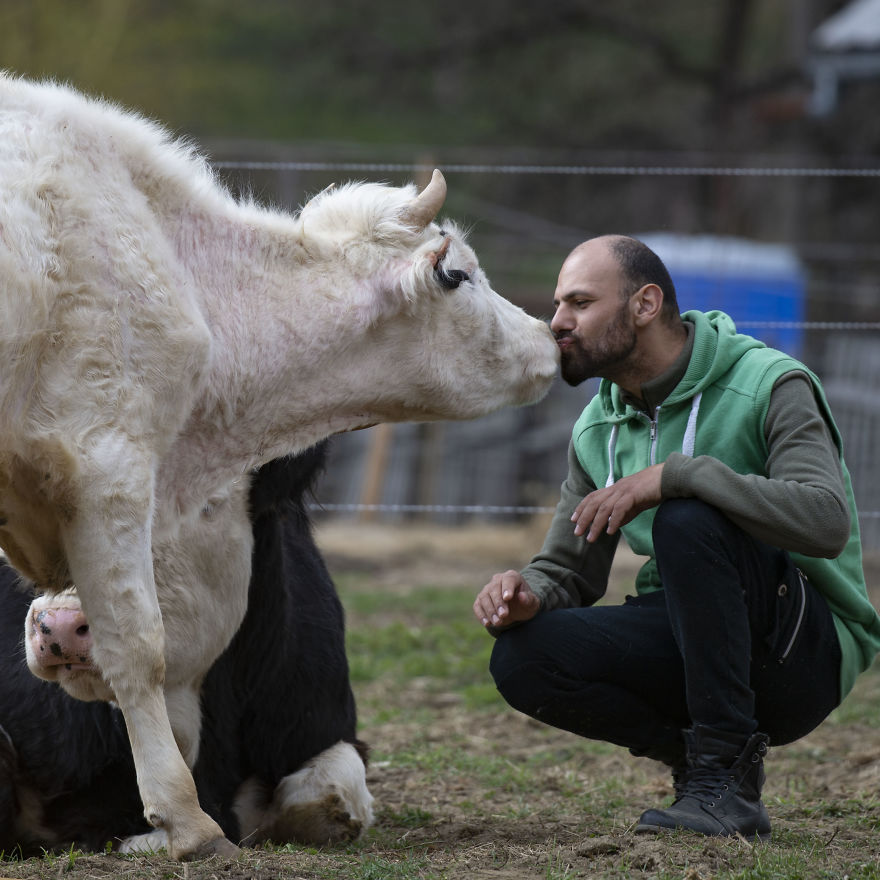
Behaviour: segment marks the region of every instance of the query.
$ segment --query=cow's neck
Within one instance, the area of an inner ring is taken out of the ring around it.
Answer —
[[[178,508],[200,503],[219,484],[273,458],[305,449],[327,436],[393,417],[393,413],[370,400],[375,394],[375,384],[358,361],[355,339],[356,321],[345,300],[328,294],[326,276],[310,274],[308,259],[295,219],[244,208],[244,222],[190,215],[179,226],[175,242],[187,276],[200,298],[200,305],[214,340],[211,368],[205,390],[160,476],[160,489],[173,490]]]

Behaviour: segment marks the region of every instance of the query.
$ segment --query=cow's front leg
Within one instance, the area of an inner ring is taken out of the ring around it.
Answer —
[[[170,855],[179,859],[201,858],[211,854],[234,855],[238,848],[224,838],[220,826],[199,808],[194,782],[176,744],[169,721],[163,689],[165,671],[163,627],[153,579],[150,518],[152,509],[151,480],[139,483],[132,480],[133,467],[129,461],[123,487],[118,476],[109,482],[116,491],[97,492],[100,479],[92,479],[88,497],[78,499],[74,514],[62,530],[71,573],[92,630],[94,660],[113,691],[126,722],[141,796],[148,822],[167,831]]]
[[[198,757],[201,727],[201,717],[200,680],[175,687],[166,685],[164,690],[166,707],[177,746],[188,767],[192,770]]]

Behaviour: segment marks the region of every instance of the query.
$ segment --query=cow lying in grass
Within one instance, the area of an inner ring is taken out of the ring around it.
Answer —
[[[356,717],[345,652],[343,613],[332,582],[313,539],[304,497],[323,460],[323,448],[265,465],[253,479],[248,493],[254,545],[248,608],[240,629],[205,678],[201,693],[203,720],[194,774],[201,803],[231,840],[324,844],[354,839],[372,822],[372,799],[365,785],[365,746],[356,738]],[[124,851],[167,846],[164,830],[150,830],[144,819],[123,719],[118,709],[105,702],[82,703],[61,690],[87,696],[104,688],[91,659],[90,631],[75,596],[39,597],[29,609],[30,595],[15,585],[21,578],[5,562],[0,564],[0,646],[7,659],[0,682],[0,851],[20,850],[27,855],[72,844],[85,849],[103,849],[109,840]],[[191,621],[177,618],[172,609],[163,607],[167,645],[188,637]],[[216,590],[209,587],[195,606],[196,622],[223,612],[215,603]],[[32,676],[25,665],[20,630],[24,620],[28,664],[37,676],[62,685],[58,688]],[[174,593],[165,580],[159,581],[159,597]]]
[[[445,199],[446,185],[438,171],[423,192],[372,184],[346,185],[319,195],[294,216],[235,201],[217,182],[203,159],[150,122],[62,87],[1,76],[0,81],[0,392],[0,547],[41,592],[56,593],[75,583],[93,635],[93,658],[125,719],[146,818],[167,832],[169,851],[177,859],[236,853],[218,825],[200,808],[185,757],[196,745],[190,725],[199,681],[227,644],[243,616],[251,549],[234,534],[220,567],[237,576],[239,589],[209,635],[194,623],[191,642],[165,647],[154,572],[163,567],[211,582],[186,556],[186,532],[208,511],[239,503],[237,481],[256,466],[305,449],[336,432],[385,421],[469,418],[540,399],[554,378],[558,352],[547,327],[496,295],[456,225],[433,222]],[[162,602],[193,605],[185,591]],[[159,559],[158,544],[172,555]]]

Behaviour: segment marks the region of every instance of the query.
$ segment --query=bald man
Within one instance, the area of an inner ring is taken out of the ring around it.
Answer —
[[[605,235],[582,243],[567,257],[559,274],[551,325],[561,352],[561,376],[572,385],[601,376],[599,389],[574,426],[561,497],[543,547],[523,570],[497,573],[474,600],[474,615],[496,638],[489,669],[509,705],[543,722],[662,761],[671,768],[675,797],[670,807],[645,810],[635,830],[648,834],[678,827],[705,834],[767,839],[772,826],[761,798],[767,745],[792,742],[816,727],[837,706],[880,649],[880,619],[867,598],[854,500],[839,437],[818,378],[801,363],[743,334],[723,312],[680,312],[673,282],[659,257],[638,239]],[[599,605],[621,533],[634,552],[647,558],[624,605]]]

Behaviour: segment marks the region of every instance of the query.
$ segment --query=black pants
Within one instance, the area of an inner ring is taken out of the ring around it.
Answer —
[[[659,506],[655,517],[653,539],[663,590],[628,599],[623,605],[562,609],[543,612],[525,624],[501,633],[493,649],[490,668],[500,693],[515,708],[539,720],[583,736],[644,751],[664,749],[681,742],[681,730],[697,723],[745,737],[760,729],[776,745],[793,741],[816,727],[839,702],[840,649],[830,612],[823,598],[795,568],[787,553],[748,536],[715,508],[694,499],[670,499]]]

